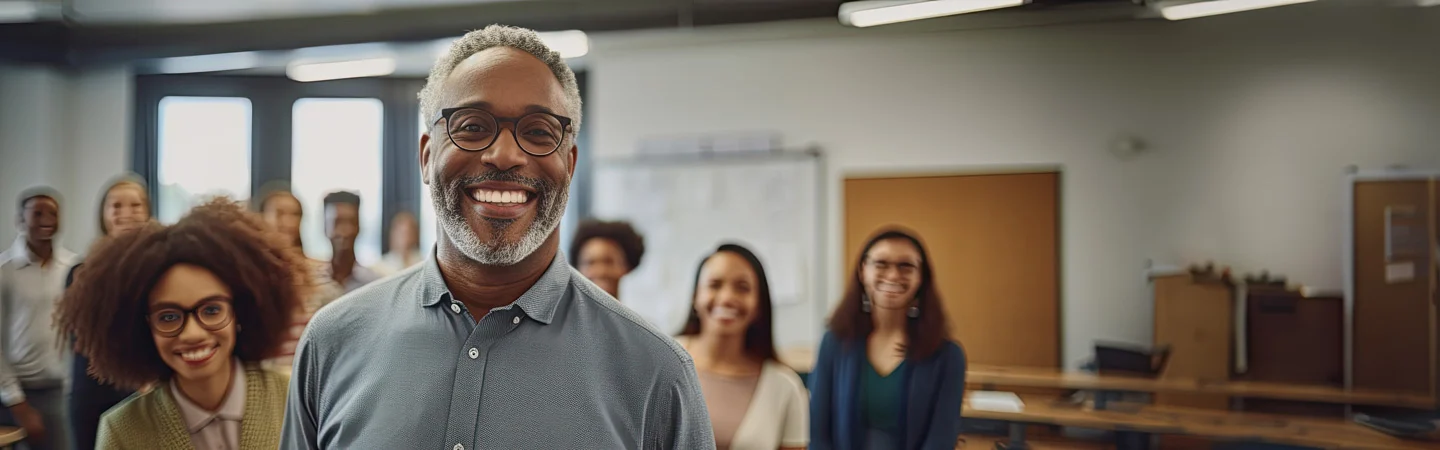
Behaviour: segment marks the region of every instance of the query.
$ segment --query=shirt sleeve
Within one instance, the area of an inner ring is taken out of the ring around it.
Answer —
[[[810,380],[810,405],[808,414],[815,416],[810,423],[810,439],[809,448],[815,450],[827,450],[835,447],[833,440],[833,419],[831,399],[831,392],[834,388],[834,374],[833,363],[835,348],[834,338],[827,332],[822,340],[816,361],[809,374]]]
[[[785,373],[787,387],[792,387],[783,418],[780,447],[806,447],[809,443],[809,426],[808,413],[809,408],[806,390],[796,374]]]
[[[8,343],[4,341],[7,334],[0,329],[0,403],[9,408],[26,400],[21,384],[17,376],[16,371],[6,355],[4,349]],[[4,259],[0,257],[0,328],[8,328],[10,319],[9,314],[13,287],[10,281],[10,269]]]
[[[290,379],[280,444],[279,448],[285,450],[318,449],[317,419],[316,408],[317,401],[313,381],[317,376],[309,330],[308,329],[295,349],[293,368]]]
[[[651,422],[659,424],[653,443],[645,448],[687,450],[715,450],[716,444],[707,410],[696,373],[690,360],[684,358],[680,376],[663,391],[658,400],[659,404],[654,415],[646,419]]]
[[[963,350],[953,344],[949,344],[949,348],[942,351],[943,365],[942,376],[940,380],[929,429],[920,448],[930,450],[953,449],[959,437],[966,376],[966,360]]]

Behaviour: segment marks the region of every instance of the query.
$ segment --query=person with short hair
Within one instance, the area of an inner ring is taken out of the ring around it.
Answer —
[[[265,226],[261,219],[230,200],[218,198],[193,209],[172,226],[151,224],[100,243],[62,301],[55,319],[62,331],[74,336],[76,349],[90,359],[90,371],[101,381],[130,389],[150,388],[109,409],[101,418],[96,449],[273,449],[279,440],[288,381],[284,375],[261,369],[257,363],[277,350],[283,342],[288,319],[305,292],[309,269],[305,259]]]
[[[82,354],[73,351],[70,375],[71,390],[67,403],[67,411],[72,435],[71,440],[75,449],[94,449],[101,415],[106,411],[133,393],[131,389],[121,389],[109,384],[102,384],[89,373],[89,360]],[[97,242],[116,237],[144,226],[152,221],[151,202],[143,180],[134,174],[123,174],[112,180],[102,192],[98,210],[100,235]],[[65,285],[68,290],[72,284],[76,273],[85,266],[82,262],[76,264],[67,275]]]
[[[297,349],[282,449],[395,448],[451,449],[500,448],[714,449],[714,440],[691,359],[681,346],[574,272],[559,248],[559,229],[579,151],[574,141],[582,111],[576,76],[533,30],[494,25],[461,36],[439,60],[420,94],[421,110],[429,124],[419,140],[421,175],[434,202],[439,229],[436,250],[420,267],[366,286],[318,311]]]
[[[579,224],[572,239],[569,253],[571,264],[587,278],[613,297],[619,299],[618,289],[621,279],[639,266],[645,251],[644,240],[629,223],[617,221],[613,222],[588,220]]]
[[[358,263],[355,248],[356,240],[361,230],[360,217],[360,198],[356,193],[345,191],[337,191],[328,194],[323,198],[325,235],[332,247],[332,254],[329,263],[320,267],[320,274],[338,287],[338,295],[325,301],[332,301],[345,293],[351,292],[380,278],[375,273]],[[314,310],[325,305],[311,305]]]
[[[47,187],[37,187],[24,190],[19,197],[17,223],[20,233],[12,246],[0,254],[0,344],[0,398],[17,425],[26,430],[28,444],[37,449],[68,449],[69,434],[64,395],[68,368],[60,336],[51,325],[51,316],[64,290],[65,277],[78,259],[76,254],[60,246],[56,241],[61,225],[59,192]]]

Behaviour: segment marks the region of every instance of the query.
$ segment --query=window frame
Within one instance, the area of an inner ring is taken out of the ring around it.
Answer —
[[[417,94],[425,81],[417,78],[362,78],[303,83],[276,76],[199,75],[140,75],[135,77],[134,134],[131,169],[146,180],[151,198],[158,198],[158,157],[159,101],[168,96],[240,97],[251,100],[251,199],[268,182],[279,180],[289,182],[292,178],[293,103],[302,98],[376,98],[382,102],[384,119],[381,172],[381,252],[388,251],[389,218],[403,209],[418,216],[421,191],[413,187],[419,183],[418,141],[407,137],[420,134],[416,118],[419,114]]]
[[[408,211],[418,219],[423,191],[420,177],[418,137],[421,133],[418,94],[426,81],[422,78],[363,78],[304,83],[277,76],[180,74],[158,74],[135,76],[131,170],[146,180],[149,197],[158,198],[158,149],[159,101],[168,96],[241,97],[251,100],[251,199],[268,182],[279,180],[289,182],[292,178],[293,104],[301,98],[377,98],[382,102],[384,118],[381,177],[381,252],[388,252],[391,218],[400,211]],[[590,200],[594,153],[589,150],[589,129],[583,125],[575,137],[580,153],[571,185],[570,202],[574,215],[568,213],[561,226],[562,251],[566,250],[576,224],[591,215]],[[588,98],[588,73],[577,70],[576,76],[583,100]],[[586,123],[593,123],[587,102],[582,102]]]

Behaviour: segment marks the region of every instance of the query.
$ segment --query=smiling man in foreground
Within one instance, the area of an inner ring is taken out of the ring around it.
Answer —
[[[581,101],[573,72],[530,30],[492,25],[461,37],[434,66],[419,100],[431,126],[420,141],[421,171],[433,199],[440,228],[434,258],[394,277],[367,286],[325,307],[312,319],[297,349],[281,449],[400,448],[463,450],[469,448],[582,448],[683,449],[714,448],[714,441],[693,364],[682,348],[576,273],[559,254],[557,226],[564,211],[577,156],[574,135],[580,124]]]

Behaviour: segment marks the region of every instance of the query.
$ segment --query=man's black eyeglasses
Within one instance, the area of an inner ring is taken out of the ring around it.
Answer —
[[[436,124],[442,120],[446,121],[447,135],[451,142],[462,150],[479,152],[489,148],[501,133],[501,124],[508,123],[512,125],[512,135],[523,151],[531,155],[539,157],[549,155],[560,148],[572,119],[547,112],[533,112],[517,118],[500,118],[480,108],[444,108],[432,124]]]

